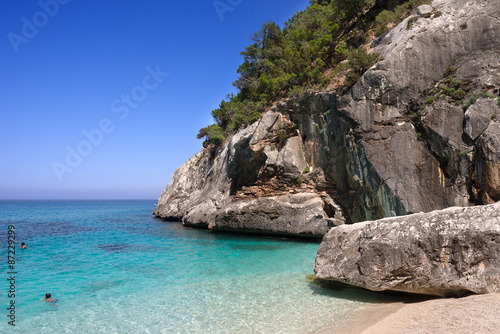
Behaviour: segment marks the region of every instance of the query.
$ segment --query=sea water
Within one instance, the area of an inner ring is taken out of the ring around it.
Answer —
[[[355,296],[361,292],[328,290],[306,281],[305,276],[312,273],[318,243],[298,240],[213,232],[186,228],[178,223],[166,222],[151,216],[154,201],[1,201],[0,206],[1,267],[0,288],[0,333],[121,333],[310,333],[335,323],[339,323],[364,307],[367,303],[365,296]],[[9,269],[8,254],[9,226],[15,233],[15,264]],[[40,301],[46,293],[51,293],[53,298],[63,300],[55,304]],[[14,301],[15,308],[15,326],[9,325],[11,310],[7,309]],[[21,240],[29,247],[23,251],[19,247]],[[12,291],[11,276],[15,276],[14,297]]]

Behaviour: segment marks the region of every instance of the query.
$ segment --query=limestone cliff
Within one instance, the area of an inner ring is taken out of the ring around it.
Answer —
[[[165,219],[180,221],[189,226],[207,227],[218,230],[243,230],[254,232],[288,234],[308,236],[322,236],[328,231],[329,227],[341,224],[343,220],[340,207],[338,207],[328,193],[320,189],[325,183],[325,177],[320,169],[303,175],[306,162],[301,136],[291,136],[282,143],[278,143],[276,134],[283,124],[289,123],[288,119],[280,113],[270,111],[260,121],[242,130],[232,137],[227,143],[217,150],[206,149],[196,155],[175,172],[171,181],[162,194],[154,214]]]
[[[254,232],[318,236],[323,235],[332,227],[346,222],[355,222],[456,206],[491,203],[500,200],[500,109],[498,99],[500,84],[500,1],[434,0],[431,12],[408,18],[371,43],[373,50],[381,53],[383,59],[369,69],[347,94],[339,96],[334,92],[315,93],[277,103],[256,123],[238,132],[217,150],[205,149],[178,169],[161,196],[154,214],[162,218],[181,221],[186,225],[204,227],[217,230],[244,230]]]

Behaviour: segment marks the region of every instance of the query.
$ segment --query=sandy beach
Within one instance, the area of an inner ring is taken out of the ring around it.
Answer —
[[[369,306],[363,313],[353,318],[342,328],[335,326],[325,329],[321,334],[438,334],[444,333],[465,334],[488,333],[495,334],[500,333],[500,293],[484,295],[474,295],[462,298],[436,299],[414,302],[403,301]]]

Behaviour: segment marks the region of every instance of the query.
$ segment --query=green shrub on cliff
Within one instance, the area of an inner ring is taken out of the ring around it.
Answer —
[[[205,139],[203,143],[203,147],[206,147],[211,144],[218,146],[222,144],[225,140],[224,132],[220,126],[216,124],[212,124],[199,130],[199,132],[197,136],[197,139]]]
[[[358,48],[360,49],[355,50],[349,54],[348,59],[349,72],[346,75],[345,86],[350,87],[355,84],[368,69],[372,66],[380,59],[380,55],[377,53],[370,53],[366,52],[363,48]]]
[[[280,148],[281,147],[282,147],[287,139],[293,136],[297,127],[297,125],[293,122],[284,122],[279,128],[277,132],[277,142]]]
[[[404,18],[411,14],[416,12],[416,10],[419,6],[423,4],[427,4],[431,2],[431,0],[410,0],[396,6],[392,11],[387,9],[380,12],[375,19],[376,25],[374,33],[376,37],[381,36],[388,29],[388,25],[392,23],[394,25],[404,20]],[[410,29],[413,22],[408,22]]]
[[[466,109],[468,108],[476,102],[480,97],[487,98],[495,98],[496,96],[492,94],[490,94],[486,92],[475,92],[477,93],[473,93],[469,98],[464,107]],[[500,106],[500,95],[498,98],[499,104],[499,108]]]
[[[375,20],[377,25],[374,32],[375,36],[377,37],[383,34],[387,29],[388,24],[391,23],[396,22],[396,16],[394,12],[386,10],[383,10],[376,18]]]

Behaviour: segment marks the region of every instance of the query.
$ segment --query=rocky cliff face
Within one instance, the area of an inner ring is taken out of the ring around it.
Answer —
[[[217,150],[205,149],[177,170],[161,196],[154,214],[165,219],[182,220],[184,224],[222,230],[244,230],[255,232],[317,236],[323,235],[332,227],[346,222],[355,222],[450,207],[492,203],[500,199],[500,109],[498,99],[500,84],[500,5],[498,1],[435,0],[432,5],[432,13],[408,18],[372,43],[372,48],[383,56],[383,60],[367,71],[358,83],[344,96],[338,96],[333,92],[317,93],[277,103],[260,121],[240,131]]]
[[[282,141],[278,141],[278,132],[291,121],[283,114],[271,111],[265,114],[261,120],[234,135],[224,146],[215,151],[206,149],[196,155],[175,172],[172,180],[161,196],[154,214],[165,219],[180,221],[189,226],[203,227],[216,230],[241,230],[251,232],[290,234],[301,236],[322,236],[332,227],[343,223],[342,211],[329,194],[321,188],[325,183],[325,176],[321,169],[305,174],[304,170],[307,166],[302,140],[295,129],[290,137]]]

